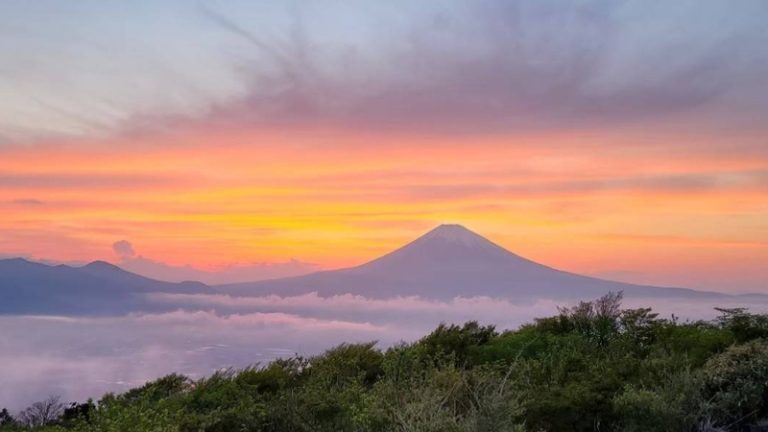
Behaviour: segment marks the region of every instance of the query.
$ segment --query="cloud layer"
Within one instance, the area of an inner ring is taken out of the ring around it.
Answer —
[[[326,298],[309,294],[296,297],[235,298],[216,295],[187,296],[183,295],[157,296],[154,301],[182,308],[172,312],[96,318],[41,316],[0,316],[0,365],[0,405],[15,410],[51,394],[61,394],[65,400],[82,400],[98,396],[107,391],[122,391],[167,373],[180,372],[195,377],[207,375],[220,368],[245,366],[295,354],[313,355],[342,342],[379,341],[379,346],[385,348],[402,340],[413,341],[427,333],[441,322],[459,323],[471,320],[497,325],[499,329],[514,328],[537,317],[553,315],[561,303],[551,298],[525,304],[481,298],[457,298],[448,302],[429,301],[413,297],[377,300],[348,295]],[[768,303],[757,303],[753,299],[714,304],[706,301],[671,301],[655,302],[645,299],[633,299],[625,302],[625,307],[653,306],[664,318],[673,314],[684,319],[712,318],[716,315],[713,306],[733,307],[748,306],[755,312],[768,312]]]

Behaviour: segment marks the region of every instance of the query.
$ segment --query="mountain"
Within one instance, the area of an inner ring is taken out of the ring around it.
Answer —
[[[314,292],[322,296],[353,294],[371,298],[387,298],[401,296],[417,296],[429,299],[449,300],[458,297],[484,296],[521,301],[543,298],[564,299],[586,299],[598,297],[610,291],[623,291],[627,297],[680,298],[723,297],[727,295],[679,288],[663,288],[615,282],[583,276],[554,269],[519,256],[459,225],[441,225],[414,241],[382,257],[353,268],[318,272],[302,276],[211,287],[199,282],[170,283],[143,277],[102,261],[97,261],[81,267],[62,265],[54,266],[17,259],[0,260],[0,314],[112,315],[133,312],[172,310],[183,306],[153,301],[152,294],[163,293],[203,294],[222,293],[237,296],[253,296],[268,295],[291,296]]]
[[[628,296],[660,297],[719,296],[723,295],[680,288],[664,288],[629,284],[588,277],[554,269],[519,256],[509,251],[460,225],[441,225],[416,240],[382,257],[353,268],[318,272],[302,276],[255,282],[217,286],[217,290],[233,295],[255,296],[273,294],[289,296],[315,292],[324,297],[349,293],[374,298],[409,296],[446,300],[458,297],[484,296],[517,300],[540,298],[584,299],[597,297],[611,291],[623,291]]]
[[[79,314],[106,315],[143,309],[147,307],[146,293],[199,293],[210,292],[210,288],[198,282],[168,283],[147,278],[125,271],[114,265],[100,261],[93,262],[82,267],[74,267],[65,265],[51,266],[18,258],[0,260],[0,314]]]

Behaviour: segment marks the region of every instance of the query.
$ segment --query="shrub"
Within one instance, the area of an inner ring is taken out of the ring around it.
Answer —
[[[723,353],[711,359],[705,366],[703,370],[703,397],[707,401],[706,406],[707,412],[715,422],[728,428],[751,423],[768,416],[768,340],[756,340],[746,344],[733,346]]]
[[[632,385],[627,386],[614,400],[614,406],[624,432],[655,432],[678,431],[692,431],[699,422],[701,416],[702,402],[700,395],[700,383],[696,376],[688,371],[680,371],[666,377],[661,386],[653,389],[642,388]]]

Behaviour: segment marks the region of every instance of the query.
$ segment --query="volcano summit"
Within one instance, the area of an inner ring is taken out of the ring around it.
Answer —
[[[302,276],[221,286],[221,290],[229,294],[250,296],[271,295],[290,296],[316,292],[322,296],[352,294],[372,298],[408,296],[445,300],[460,297],[483,296],[516,300],[528,300],[543,297],[550,298],[579,299],[596,297],[611,291],[623,291],[627,296],[658,297],[714,296],[718,294],[679,288],[665,288],[630,284],[599,279],[558,270],[532,261],[517,255],[460,225],[446,224],[437,227],[403,247],[374,260],[356,267],[314,273]]]

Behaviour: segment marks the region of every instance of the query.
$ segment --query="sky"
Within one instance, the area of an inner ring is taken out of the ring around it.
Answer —
[[[718,1],[506,1],[288,1],[282,2],[4,0],[0,9],[0,255],[76,264],[101,259],[168,280],[197,279],[213,283],[290,275],[363,263],[407,242],[441,223],[460,223],[520,255],[557,268],[630,282],[742,292],[768,292],[768,26],[768,3],[762,0]]]

